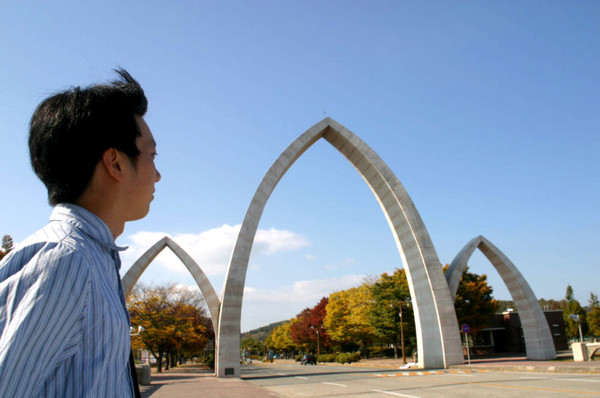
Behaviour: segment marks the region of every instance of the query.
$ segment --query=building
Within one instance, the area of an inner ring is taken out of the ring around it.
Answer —
[[[510,310],[506,312],[495,314],[490,322],[489,327],[485,328],[475,335],[470,337],[471,351],[471,355],[484,355],[510,353],[517,354],[526,353],[526,350],[522,327],[518,312]],[[543,311],[551,331],[554,344],[556,350],[569,350],[562,310],[547,310]]]

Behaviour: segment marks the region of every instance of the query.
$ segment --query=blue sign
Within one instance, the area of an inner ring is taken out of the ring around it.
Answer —
[[[470,326],[467,324],[463,324],[461,327],[462,332],[466,333],[466,334],[470,332]]]

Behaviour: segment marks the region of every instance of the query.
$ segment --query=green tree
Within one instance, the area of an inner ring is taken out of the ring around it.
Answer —
[[[415,329],[414,316],[410,300],[410,292],[406,275],[404,269],[396,269],[392,276],[384,272],[371,286],[371,292],[373,299],[370,316],[370,321],[375,331],[376,336],[384,343],[392,344],[394,348],[394,356],[398,359],[398,349],[402,344],[402,334],[404,334],[405,350],[407,347],[412,349],[412,343],[415,339]]]
[[[459,325],[466,324],[470,326],[472,334],[475,334],[487,326],[498,308],[498,304],[492,295],[493,291],[492,287],[487,284],[487,274],[479,275],[468,271],[468,266],[463,272],[461,280],[458,287],[455,299],[455,309]],[[444,267],[445,272],[448,266]]]
[[[600,303],[598,299],[598,296],[591,292],[589,301],[590,311],[586,315],[586,319],[589,333],[595,338],[600,337]]]
[[[7,234],[3,236],[2,241],[2,248],[0,251],[0,260],[13,249],[13,240],[11,236]]]
[[[247,337],[241,340],[240,345],[241,349],[245,351],[247,355],[252,355],[261,356],[265,354],[265,344],[261,341],[251,337]]]
[[[204,301],[199,292],[194,293],[184,288],[178,288],[174,285],[168,285],[153,287],[148,287],[141,285],[136,285],[132,294],[128,299],[128,307],[131,317],[132,326],[141,326],[145,329],[131,340],[134,348],[144,347],[150,351],[156,359],[158,372],[162,372],[163,358],[166,357],[165,369],[176,364],[176,358],[183,356],[193,356],[201,353],[209,340],[214,337],[204,305]]]
[[[577,339],[579,336],[579,326],[581,326],[583,336],[585,336],[587,329],[587,325],[585,321],[585,311],[574,297],[574,292],[572,287],[568,284],[566,291],[565,299],[566,301],[566,305],[563,311],[563,318],[564,318],[567,337],[571,339]],[[579,315],[579,323],[570,316],[573,315]]]

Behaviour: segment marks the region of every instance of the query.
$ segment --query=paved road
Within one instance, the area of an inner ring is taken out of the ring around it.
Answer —
[[[285,398],[300,397],[398,397],[416,398],[443,397],[588,397],[600,396],[600,374],[512,372],[460,369],[417,372],[404,372],[385,369],[327,365],[303,366],[293,363],[277,363],[273,364],[243,366],[242,375],[244,380]]]

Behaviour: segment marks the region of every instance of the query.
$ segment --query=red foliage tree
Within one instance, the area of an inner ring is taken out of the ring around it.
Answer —
[[[323,297],[315,307],[305,309],[296,316],[296,321],[292,323],[290,333],[293,342],[307,350],[313,351],[320,353],[322,348],[327,349],[331,344],[331,340],[323,324],[324,319],[326,315],[326,307],[328,303],[328,298]]]

